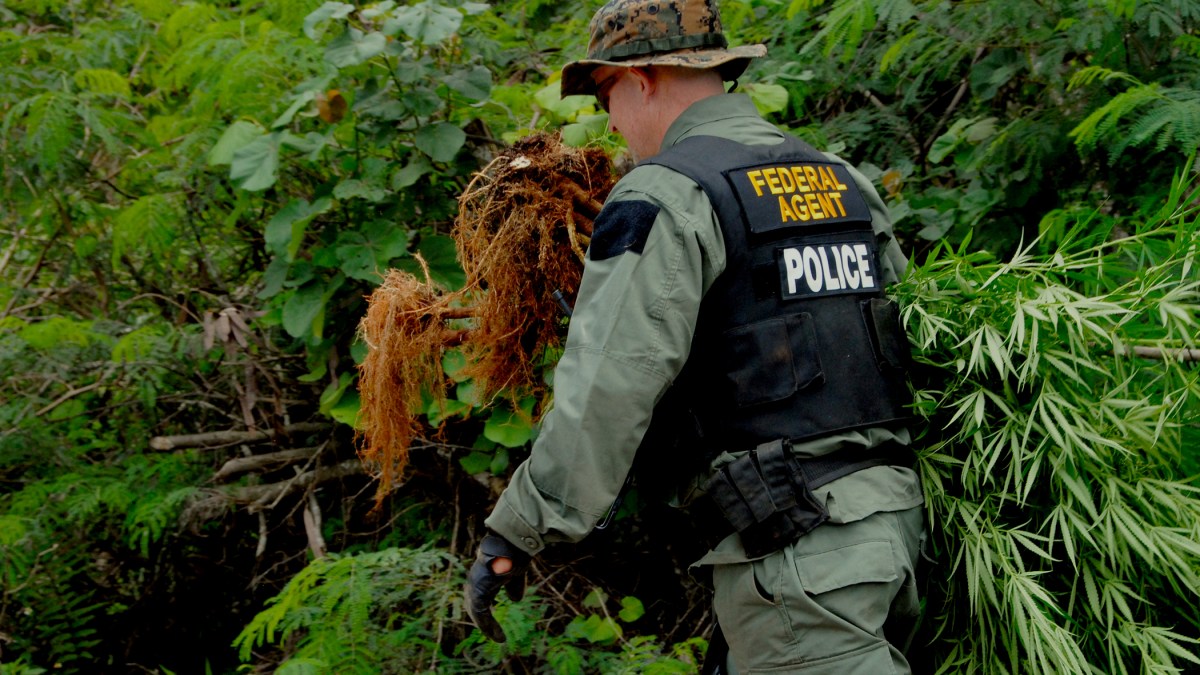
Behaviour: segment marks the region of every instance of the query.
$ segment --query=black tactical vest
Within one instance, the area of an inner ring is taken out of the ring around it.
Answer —
[[[724,236],[728,266],[702,301],[693,347],[687,363],[671,394],[694,418],[700,443],[710,451],[744,449],[782,438],[800,441],[842,431],[901,422],[910,416],[905,407],[911,399],[905,380],[909,351],[895,304],[884,297],[879,248],[866,201],[845,166],[831,160],[792,136],[775,146],[753,146],[707,136],[688,138],[644,163],[664,165],[695,180],[707,194],[718,216]]]

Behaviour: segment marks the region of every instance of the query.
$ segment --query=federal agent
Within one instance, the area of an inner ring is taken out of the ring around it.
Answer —
[[[467,612],[489,638],[505,639],[490,610],[500,587],[519,598],[528,561],[549,543],[583,539],[610,510],[635,462],[668,467],[681,487],[678,498],[712,539],[712,548],[694,567],[711,574],[715,612],[729,646],[722,672],[907,673],[905,653],[919,610],[914,571],[923,534],[922,493],[908,447],[907,341],[884,287],[902,275],[907,261],[894,240],[888,211],[868,180],[840,158],[819,152],[762,120],[748,97],[725,90],[766,47],[759,45],[728,47],[714,1],[613,0],[592,19],[588,57],[563,68],[562,95],[594,94],[639,164],[615,186],[595,224],[565,351],[555,373],[555,402],[527,461],[518,468],[491,515],[467,584]]]

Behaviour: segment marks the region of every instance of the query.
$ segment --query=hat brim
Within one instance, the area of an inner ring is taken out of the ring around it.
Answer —
[[[725,81],[735,79],[745,71],[751,59],[766,56],[766,45],[756,44],[727,48],[717,48],[655,54],[616,61],[596,60],[583,60],[572,62],[563,67],[561,82],[561,96],[580,95],[595,95],[596,84],[591,77],[592,71],[602,66],[635,67],[654,65],[665,65],[704,69],[717,68]]]

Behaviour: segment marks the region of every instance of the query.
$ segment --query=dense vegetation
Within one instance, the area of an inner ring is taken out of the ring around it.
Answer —
[[[356,370],[368,347],[355,339],[367,296],[390,266],[417,272],[419,252],[434,279],[452,289],[463,280],[448,233],[461,189],[498,149],[534,130],[561,130],[565,142],[621,152],[590,97],[558,98],[557,68],[584,50],[587,20],[598,3],[428,1],[361,5],[303,0],[168,3],[163,0],[11,0],[0,6],[0,647],[2,672],[233,672],[242,667],[285,672],[694,672],[711,620],[704,591],[681,572],[698,551],[681,516],[651,503],[576,548],[553,548],[534,566],[535,593],[498,613],[512,639],[504,646],[483,642],[457,607],[462,572],[492,500],[535,433],[525,410],[481,399],[461,376],[447,406],[431,406],[402,483],[380,501],[355,452]],[[931,544],[920,667],[947,672],[1174,672],[1200,663],[1200,495],[1197,491],[1198,202],[1195,152],[1200,142],[1200,4],[1186,0],[1078,0],[947,3],[895,0],[725,0],[721,10],[731,36],[771,47],[739,85],[779,126],[861,165],[887,199],[914,271],[898,289],[914,344]]]

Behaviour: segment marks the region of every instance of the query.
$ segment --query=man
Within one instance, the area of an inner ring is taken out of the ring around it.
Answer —
[[[728,48],[713,1],[613,0],[593,17],[588,57],[563,68],[562,95],[594,94],[639,164],[616,185],[596,221],[565,350],[555,374],[555,400],[527,462],[520,466],[493,511],[467,586],[468,612],[486,635],[500,642],[505,638],[490,609],[500,587],[519,598],[528,561],[550,542],[578,541],[588,534],[613,506],[635,461],[670,465],[681,475],[653,477],[701,487],[682,500],[717,543],[696,566],[711,572],[715,611],[728,643],[727,672],[908,673],[904,652],[919,610],[914,571],[923,532],[920,483],[912,467],[904,374],[907,346],[894,305],[881,292],[902,273],[907,262],[893,239],[888,211],[867,179],[839,159],[816,152],[763,120],[745,95],[726,94],[723,82],[737,79],[752,58],[765,55],[764,45]],[[674,456],[663,442],[646,439],[652,422],[676,435]],[[699,470],[677,459],[678,452],[700,462]]]

